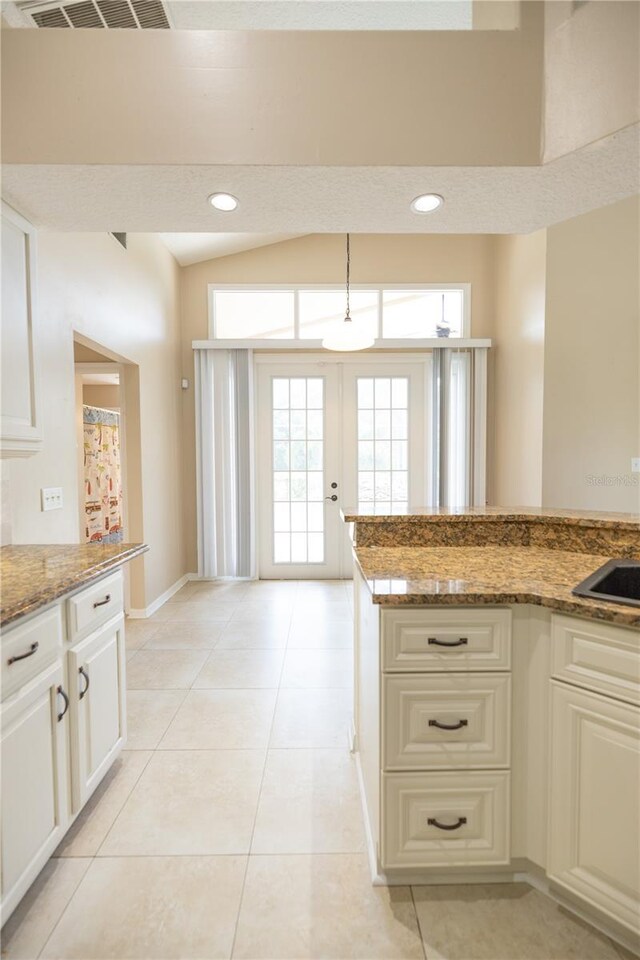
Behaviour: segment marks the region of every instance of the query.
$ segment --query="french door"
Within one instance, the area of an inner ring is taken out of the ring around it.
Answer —
[[[256,432],[258,439],[258,544],[260,578],[329,579],[351,576],[351,556],[346,526],[340,516],[340,508],[364,513],[397,514],[405,512],[410,504],[424,505],[432,502],[428,436],[431,359],[427,355],[406,361],[359,358],[328,362],[317,359],[258,360]]]

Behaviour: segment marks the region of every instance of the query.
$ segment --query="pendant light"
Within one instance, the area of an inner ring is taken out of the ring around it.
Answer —
[[[328,350],[345,352],[362,350],[373,346],[375,339],[365,330],[355,326],[350,314],[350,234],[346,235],[346,308],[344,320],[322,340],[322,346]]]

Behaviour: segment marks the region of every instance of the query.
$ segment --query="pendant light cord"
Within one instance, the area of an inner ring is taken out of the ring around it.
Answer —
[[[346,305],[345,322],[351,322],[350,311],[350,234],[347,232],[346,239]]]

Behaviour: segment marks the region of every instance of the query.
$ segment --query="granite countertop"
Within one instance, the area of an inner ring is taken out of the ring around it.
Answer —
[[[35,545],[5,546],[0,549],[1,606],[0,625],[5,626],[20,617],[31,613],[66,594],[87,585],[148,550],[147,545],[138,543],[102,544],[87,544]]]
[[[452,508],[411,507],[405,513],[389,515],[376,515],[359,512],[355,510],[341,510],[343,521],[373,524],[403,523],[423,524],[427,522],[444,523],[487,521],[541,524],[565,524],[570,525],[609,528],[636,531],[640,530],[640,514],[573,510],[532,507],[512,507],[481,506],[477,507]]]
[[[364,546],[354,548],[356,559],[370,587],[374,603],[393,606],[426,604],[465,605],[530,603],[550,608],[557,611],[640,628],[640,608],[573,596],[570,590],[612,557],[583,553],[577,553],[533,547],[495,546],[432,547],[412,546]]]

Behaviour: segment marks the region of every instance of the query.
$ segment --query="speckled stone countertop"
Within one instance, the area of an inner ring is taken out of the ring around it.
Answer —
[[[558,510],[544,510],[537,508],[507,508],[485,507],[461,510],[433,509],[426,508],[395,516],[376,516],[344,512],[342,517],[353,525],[353,541],[359,547],[489,547],[528,547],[609,557],[640,559],[640,515]]]
[[[4,546],[0,550],[1,606],[0,626],[6,626],[20,617],[31,613],[66,594],[87,585],[149,549],[145,544],[93,544]]]
[[[567,525],[612,528],[623,530],[640,530],[640,513],[622,513],[529,507],[516,507],[481,506],[477,507],[451,508],[415,507],[404,513],[389,515],[371,515],[352,510],[340,511],[344,522],[360,522],[370,524],[385,524],[391,522],[422,524],[427,522],[436,523],[445,523],[490,521],[556,525],[560,523]]]
[[[443,546],[426,547],[414,546],[368,546],[355,548],[356,558],[372,592],[373,603],[385,605],[469,605],[531,603],[558,611],[633,627],[640,629],[640,608],[572,596],[571,589],[611,558],[607,556],[525,546],[521,547],[488,545],[455,547]]]

